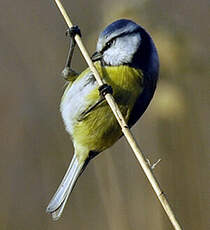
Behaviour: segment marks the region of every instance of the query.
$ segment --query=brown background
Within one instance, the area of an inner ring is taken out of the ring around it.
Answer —
[[[0,230],[63,230],[70,229],[131,230],[148,229],[164,230],[173,229],[124,138],[108,150],[92,161],[86,172],[80,179],[67,205],[62,218],[55,224],[45,212],[45,208],[63,176],[72,155],[72,144],[64,128],[59,111],[59,103],[62,92],[63,80],[59,75],[64,65],[68,44],[68,40],[64,35],[66,27],[62,18],[53,1],[29,0],[9,0],[0,2],[0,72],[1,124],[0,133],[1,137],[0,186]],[[155,40],[160,56],[161,69],[159,85],[151,106],[133,129],[134,134],[148,158],[153,162],[161,158],[161,162],[155,169],[155,173],[168,197],[173,208],[184,229],[197,230],[207,230],[210,210],[209,201],[209,168],[210,164],[209,153],[209,119],[210,115],[209,104],[209,39],[209,0],[139,1],[140,0],[69,1],[65,0],[64,4],[71,14],[73,22],[79,25],[82,31],[84,42],[91,54],[94,50],[98,34],[106,25],[117,19],[124,17],[132,19],[147,28]],[[87,67],[78,50],[74,57],[73,66],[78,72]]]

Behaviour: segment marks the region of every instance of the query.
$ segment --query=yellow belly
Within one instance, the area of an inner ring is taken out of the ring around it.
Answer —
[[[73,140],[76,144],[84,147],[91,151],[101,152],[115,143],[120,137],[122,135],[120,127],[109,106],[106,101],[105,101],[95,108],[82,120],[76,123],[74,127],[72,136]],[[139,95],[142,91],[143,80],[143,76],[141,71],[127,66],[105,67],[101,67],[98,63],[96,67],[100,74],[103,78],[107,84],[111,85],[113,90],[113,95],[122,113],[127,121],[128,121],[131,111]],[[95,89],[83,99],[85,100],[89,100],[93,102],[99,100],[99,94],[98,89]],[[76,81],[79,81],[84,74],[82,73]],[[85,73],[89,72],[86,69]]]

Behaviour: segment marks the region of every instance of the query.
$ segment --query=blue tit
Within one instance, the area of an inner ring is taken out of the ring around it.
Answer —
[[[96,68],[105,83],[112,87],[113,96],[121,111],[129,127],[135,124],[147,108],[153,96],[158,78],[159,66],[159,60],[156,48],[151,37],[145,29],[131,20],[123,19],[114,22],[106,27],[104,31],[99,36],[96,51],[92,57]],[[66,130],[71,136],[74,148],[74,155],[67,171],[61,183],[47,208],[47,212],[51,213],[54,220],[57,220],[61,215],[68,198],[78,178],[84,170],[91,159],[101,152],[114,144],[122,135],[121,129],[109,106],[98,90],[98,85],[91,71],[88,67],[86,70],[79,74],[71,70],[69,76],[65,79],[69,80],[61,101],[60,109]]]

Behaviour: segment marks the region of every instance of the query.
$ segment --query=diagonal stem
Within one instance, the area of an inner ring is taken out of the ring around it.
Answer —
[[[120,111],[118,106],[115,101],[112,95],[108,93],[105,97],[114,114],[120,125],[123,133],[131,147],[137,159],[148,179],[157,196],[174,228],[176,230],[180,230],[182,229],[176,218],[174,213],[170,206],[165,194],[161,189],[159,184],[154,174],[143,153],[134,138],[126,123],[125,119]],[[86,61],[90,69],[93,73],[100,87],[104,84],[91,59],[90,60],[90,56],[85,48],[79,35],[75,35],[75,40],[77,44],[80,49],[82,54]],[[69,28],[73,26],[64,8],[59,0],[55,0],[55,1],[65,20]]]

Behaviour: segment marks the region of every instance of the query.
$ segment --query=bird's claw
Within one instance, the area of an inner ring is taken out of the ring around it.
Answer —
[[[81,38],[81,33],[80,28],[76,25],[75,25],[71,27],[66,30],[65,35],[70,37],[73,38],[77,35],[79,35]]]
[[[102,85],[98,88],[99,92],[99,94],[103,97],[107,96],[105,95],[109,93],[110,94],[114,93],[113,92],[113,90],[111,86],[107,84],[104,84]]]

